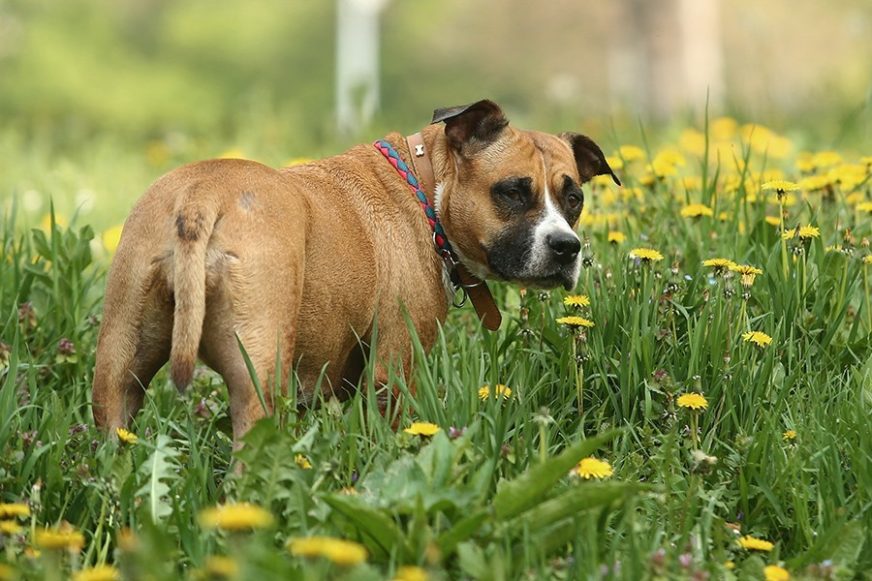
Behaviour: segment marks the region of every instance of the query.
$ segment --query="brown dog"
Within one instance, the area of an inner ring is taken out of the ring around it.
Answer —
[[[409,316],[425,349],[431,346],[457,287],[477,277],[516,281],[529,286],[574,288],[580,270],[579,241],[574,231],[584,201],[580,185],[598,174],[613,174],[600,149],[589,138],[576,134],[553,135],[513,129],[497,105],[487,99],[468,106],[435,111],[433,124],[420,132],[421,144],[411,148],[399,133],[385,137],[405,161],[422,165],[428,195],[454,251],[445,261],[434,247],[434,233],[406,179],[374,145],[359,145],[336,157],[281,170],[244,160],[212,160],[184,166],[158,179],[138,202],[129,216],[108,278],[93,388],[93,411],[97,425],[109,429],[124,426],[142,406],[145,389],[157,371],[169,360],[174,383],[181,389],[189,384],[197,357],[221,375],[227,383],[235,444],[264,413],[237,342],[241,341],[263,385],[286,385],[291,368],[298,374],[301,400],[311,399],[317,379],[324,372],[323,390],[339,394],[357,385],[377,318],[375,380],[386,383],[389,366],[399,364],[408,375],[413,351],[404,312]],[[283,377],[274,378],[278,353]],[[454,273],[455,259],[461,264],[461,274]]]

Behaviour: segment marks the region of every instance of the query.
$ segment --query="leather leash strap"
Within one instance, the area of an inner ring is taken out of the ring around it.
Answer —
[[[499,329],[502,319],[501,314],[485,281],[472,274],[461,262],[457,261],[456,267],[460,283],[466,293],[470,299],[474,308],[484,327],[492,332]],[[438,215],[439,209],[435,207],[435,178],[431,162],[420,133],[416,133],[406,137],[413,172],[420,180],[422,188],[429,199],[433,200],[434,208]]]

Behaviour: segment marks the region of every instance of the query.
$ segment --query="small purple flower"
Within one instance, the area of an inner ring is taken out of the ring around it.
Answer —
[[[74,355],[76,351],[74,343],[68,338],[62,338],[58,344],[58,351],[59,355],[63,356],[67,356]]]
[[[689,553],[682,553],[678,559],[680,564],[683,568],[688,569],[693,565],[693,556]]]
[[[19,323],[31,327],[35,327],[37,323],[35,310],[31,302],[26,302],[19,305],[18,313]]]
[[[454,426],[450,426],[448,430],[448,434],[449,438],[453,440],[458,438],[464,435],[466,431],[466,427],[458,428]]]
[[[88,425],[84,423],[77,424],[71,425],[68,431],[70,436],[76,435],[76,434],[84,432],[88,430]]]

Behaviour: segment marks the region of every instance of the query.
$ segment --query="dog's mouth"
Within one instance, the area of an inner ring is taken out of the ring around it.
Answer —
[[[540,276],[514,279],[516,283],[522,286],[546,290],[554,289],[561,286],[567,291],[571,291],[576,285],[576,277],[570,272],[557,272],[552,274]]]
[[[570,291],[576,286],[578,277],[578,269],[572,265],[543,272],[531,272],[527,269],[521,269],[515,272],[507,271],[491,267],[492,278],[517,284],[524,287],[548,290],[562,286],[566,291]]]

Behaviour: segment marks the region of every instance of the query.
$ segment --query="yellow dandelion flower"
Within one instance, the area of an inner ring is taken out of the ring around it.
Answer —
[[[800,239],[806,240],[820,237],[820,231],[818,227],[808,225],[806,226],[801,226],[798,230],[798,235]]]
[[[862,213],[872,213],[872,201],[868,201],[870,202],[865,202],[859,203],[855,206],[855,210]]]
[[[624,162],[621,157],[612,155],[613,156],[606,156],[606,161],[609,166],[615,171],[621,170],[624,166]]]
[[[636,248],[630,251],[629,256],[632,259],[637,259],[646,262],[654,262],[663,260],[663,255],[656,250],[648,248]]]
[[[301,165],[303,165],[311,162],[315,159],[307,157],[296,157],[288,159],[283,163],[284,167],[291,167]]]
[[[712,209],[703,204],[691,204],[686,206],[679,212],[682,217],[698,218],[704,216],[710,217],[714,214]]]
[[[417,566],[410,566],[406,565],[398,568],[392,581],[427,581],[429,578],[425,569]]]
[[[204,565],[204,571],[208,574],[215,577],[234,578],[238,576],[239,572],[239,565],[234,559],[226,556],[217,555],[207,556]]]
[[[601,187],[613,186],[614,184],[612,177],[609,175],[598,175],[593,177],[591,181],[591,185]]]
[[[832,184],[832,181],[829,175],[813,175],[803,178],[800,182],[800,188],[806,191],[811,192],[822,190],[826,188]]]
[[[23,529],[16,521],[12,520],[0,520],[0,534],[10,536],[20,534]]]
[[[411,426],[404,429],[404,432],[414,435],[428,436],[432,436],[442,429],[436,424],[428,422],[413,422]]]
[[[765,222],[770,225],[777,227],[780,226],[780,221],[779,217],[775,216],[771,216],[767,215],[766,217],[765,215]]]
[[[37,547],[48,550],[55,550],[66,549],[75,551],[79,551],[84,546],[85,540],[81,532],[75,531],[71,526],[67,525],[54,529],[41,529],[36,532],[34,540]]]
[[[620,244],[626,241],[626,236],[622,232],[616,231],[609,231],[607,237],[608,242],[614,244]]]
[[[752,286],[757,275],[761,275],[763,272],[761,269],[748,265],[737,264],[730,267],[731,271],[739,273],[741,276],[741,284],[746,287]]]
[[[31,512],[29,506],[23,503],[0,503],[0,518],[25,518],[30,516]]]
[[[574,316],[566,316],[555,319],[558,324],[565,325],[573,328],[577,328],[581,327],[590,328],[595,326],[594,322],[582,317]]]
[[[813,172],[816,169],[812,160],[812,154],[808,152],[802,152],[798,154],[795,164],[796,167],[800,172],[805,174]]]
[[[768,191],[773,190],[779,193],[781,193],[799,190],[799,185],[793,182],[782,180],[773,180],[765,183],[760,187],[764,191]]]
[[[703,265],[707,267],[713,268],[717,272],[722,272],[730,269],[737,264],[731,260],[723,258],[714,258],[703,261]]]
[[[563,299],[564,306],[571,307],[589,307],[591,303],[589,297],[585,295],[569,295]]]
[[[654,177],[662,178],[674,176],[678,174],[678,169],[676,165],[665,160],[666,159],[655,158],[655,160],[647,166],[647,170],[652,173]]]
[[[748,274],[759,275],[764,274],[762,270],[756,267],[749,265],[736,264],[729,269],[741,274]]]
[[[222,152],[218,157],[220,159],[248,159],[245,153],[239,148],[232,148]]]
[[[694,175],[682,178],[681,182],[683,186],[686,190],[702,190],[702,181],[701,176]]]
[[[291,539],[288,543],[288,549],[295,556],[312,558],[313,557],[323,557],[340,566],[353,566],[366,561],[368,555],[364,546],[355,542],[330,537],[314,536],[313,537],[297,538]]]
[[[115,581],[121,578],[119,570],[113,566],[107,565],[99,565],[94,567],[83,569],[73,575],[73,581]]]
[[[702,156],[705,152],[705,134],[693,128],[687,128],[682,131],[679,137],[678,144],[685,151],[696,156]]]
[[[586,480],[595,479],[599,480],[608,478],[613,475],[613,468],[608,462],[597,459],[593,457],[589,457],[580,461],[578,465],[572,469],[572,473]]]
[[[722,141],[728,141],[734,139],[738,126],[738,122],[733,118],[724,116],[713,119],[709,125],[709,129],[712,136],[715,140]]]
[[[872,254],[868,255],[866,255],[863,259],[864,266],[865,265],[872,265]]]
[[[734,561],[730,560],[728,560],[724,562],[724,566],[726,569],[731,571],[735,569],[735,565]]]
[[[738,543],[743,549],[769,552],[773,550],[774,544],[765,540],[756,538],[750,535],[746,535],[738,539]]]
[[[132,445],[138,443],[138,436],[131,432],[123,428],[116,428],[116,435],[120,441],[126,444]]]
[[[51,214],[45,214],[41,219],[39,228],[47,233],[51,228]],[[55,219],[55,223],[57,226],[62,228],[68,226],[68,221],[66,217],[62,214],[56,212],[54,217]]]
[[[494,389],[495,397],[498,398],[508,399],[511,397],[512,391],[508,386],[501,384],[497,384]],[[489,385],[483,385],[478,391],[478,395],[481,400],[486,400],[490,398],[491,392]]]
[[[244,531],[271,527],[274,520],[270,512],[259,506],[245,502],[220,505],[202,510],[199,515],[199,522],[202,527],[208,529],[219,529],[229,531]]]
[[[619,147],[619,155],[624,161],[629,162],[642,159],[646,156],[644,150],[637,146],[633,145],[623,145]]]
[[[772,337],[771,337],[765,333],[757,331],[751,331],[743,334],[742,339],[747,342],[753,343],[757,345],[762,348],[772,343]]]
[[[783,434],[783,440],[786,441],[791,441],[795,440],[797,436],[797,432],[796,431],[792,429],[787,429]]]
[[[790,575],[788,571],[780,566],[772,565],[768,565],[764,567],[764,573],[765,581],[790,581]]]
[[[297,466],[304,470],[308,470],[312,469],[312,465],[307,457],[302,454],[296,454],[294,459]]]
[[[103,246],[109,254],[114,254],[118,248],[122,235],[123,225],[117,225],[107,229],[102,233],[101,238]]]
[[[658,161],[664,164],[669,164],[675,166],[682,167],[686,165],[686,160],[683,154],[679,151],[670,147],[669,149],[665,149],[657,153],[654,160],[655,164]]]
[[[796,235],[797,233],[797,229],[789,229],[783,232],[782,231],[781,238],[784,240],[789,240],[793,239]]]
[[[708,403],[705,397],[699,393],[686,393],[678,397],[677,403],[679,407],[690,409],[695,411],[707,409]]]
[[[814,154],[812,157],[812,164],[817,168],[827,168],[842,163],[843,158],[839,153],[832,151],[823,151]]]

